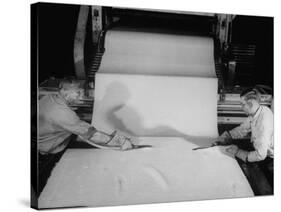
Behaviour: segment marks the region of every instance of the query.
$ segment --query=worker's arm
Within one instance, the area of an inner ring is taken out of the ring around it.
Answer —
[[[104,132],[98,130],[94,127],[92,126],[88,123],[80,119],[75,112],[68,108],[62,108],[57,114],[53,119],[55,123],[65,130],[82,137],[82,139],[90,141],[99,144],[103,144],[115,146],[119,145],[122,149],[127,149],[131,146],[127,143],[131,143],[129,139],[125,136],[124,136],[117,134],[111,135]]]
[[[86,122],[81,120],[74,111],[67,107],[62,106],[57,108],[51,113],[49,114],[53,117],[50,117],[52,120],[54,124],[67,131],[74,134],[82,137],[82,138],[87,140],[91,138],[95,135],[97,135],[92,141],[99,143],[104,143],[109,141],[110,137],[107,135],[96,130],[95,127],[91,126],[90,124]]]
[[[103,132],[99,131],[98,131],[87,141],[90,141],[98,144],[102,144],[109,147],[115,147],[113,148],[120,147],[121,150],[126,150],[131,149],[133,148],[133,144],[130,138],[124,135],[117,133],[117,131],[115,131],[111,134],[109,135]]]
[[[104,132],[97,130],[96,131],[89,139],[91,141],[96,142],[94,143],[104,144],[108,143],[112,138],[112,136]]]
[[[87,122],[83,121],[78,117],[76,113],[69,108],[65,107],[59,107],[61,108],[56,108],[56,111],[53,111],[51,114],[52,117],[50,117],[54,125],[58,126],[64,130],[76,135],[78,135],[86,139],[90,138],[95,134],[97,130]]]
[[[124,135],[117,133],[117,131],[115,131],[111,134],[111,138],[106,144],[110,146],[120,146],[122,150],[132,149],[133,148],[133,144],[130,138]]]
[[[271,142],[273,135],[273,120],[269,117],[263,117],[257,129],[253,138],[253,145],[255,150],[253,151],[247,151],[239,149],[238,150],[236,154],[236,156],[244,161],[253,162],[264,160],[267,156],[267,152]]]
[[[221,134],[218,138],[218,139],[217,143],[221,145],[228,145],[232,144],[232,139],[239,139],[243,138],[247,136],[251,129],[250,125],[250,121],[248,117],[242,124],[235,128],[229,131],[226,131]],[[216,144],[216,143],[217,142],[213,143]]]
[[[242,124],[235,128],[229,131],[229,133],[232,139],[241,139],[246,137],[251,130],[250,121],[250,120],[248,117]]]

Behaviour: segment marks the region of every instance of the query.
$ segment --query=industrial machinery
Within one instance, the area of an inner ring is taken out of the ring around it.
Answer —
[[[228,124],[231,127],[242,123],[246,115],[241,109],[239,101],[239,95],[243,89],[247,88],[254,72],[255,66],[255,58],[256,46],[252,44],[236,44],[232,43],[233,23],[236,17],[235,15],[208,13],[191,12],[181,11],[171,11],[123,8],[113,7],[91,6],[80,6],[74,43],[74,59],[76,76],[85,84],[85,95],[80,102],[73,106],[77,111],[82,107],[84,112],[80,112],[82,118],[90,122],[91,116],[87,115],[91,110],[94,93],[94,82],[95,74],[99,69],[104,51],[104,41],[107,30],[118,27],[125,28],[130,28],[134,30],[148,30],[153,31],[157,30],[166,33],[201,35],[213,37],[215,49],[214,52],[215,64],[215,68],[219,84],[218,87],[218,125],[224,129]],[[259,89],[262,95],[261,98],[263,104],[271,107],[271,102],[273,98],[273,94],[272,89],[268,86],[259,85]],[[50,79],[40,84],[40,93],[53,92],[52,87],[57,88],[51,84],[55,79]],[[46,84],[51,85],[49,89]]]
[[[242,123],[246,116],[242,110],[239,101],[239,96],[242,90],[251,84],[255,66],[255,59],[256,45],[250,44],[238,44],[232,42],[233,30],[233,22],[236,17],[235,15],[178,11],[171,11],[123,8],[113,7],[91,6],[80,6],[80,10],[77,25],[74,46],[74,59],[76,76],[85,83],[85,96],[86,102],[80,102],[79,106],[93,106],[89,103],[93,98],[94,84],[95,74],[99,69],[104,51],[104,41],[107,30],[114,28],[128,28],[134,30],[160,31],[162,33],[201,35],[206,36],[213,37],[214,41],[214,48],[215,68],[218,81],[218,125],[223,129],[228,125],[231,127]],[[270,107],[273,96],[272,89],[268,86],[260,85],[258,89],[262,94],[261,99],[263,104]],[[88,117],[85,119],[90,121],[90,117],[83,113],[82,118]]]

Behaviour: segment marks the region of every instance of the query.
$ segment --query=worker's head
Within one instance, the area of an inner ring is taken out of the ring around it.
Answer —
[[[248,89],[244,91],[240,94],[241,99],[241,103],[243,111],[245,111],[248,115],[252,115],[256,112],[260,105],[259,103],[260,101],[260,94],[257,89],[253,88],[252,89]]]
[[[82,94],[82,90],[80,82],[73,77],[68,77],[61,80],[59,87],[59,92],[62,96],[67,102],[68,103],[72,103],[78,100]]]

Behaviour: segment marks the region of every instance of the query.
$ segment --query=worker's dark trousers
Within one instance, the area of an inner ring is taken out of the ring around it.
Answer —
[[[260,162],[258,162],[259,166],[262,170],[265,175],[265,176],[267,179],[272,188],[274,188],[274,159],[269,157],[266,158],[266,159]]]
[[[274,163],[273,164],[274,159],[272,158],[268,157],[264,160],[259,162],[253,162],[258,165],[264,174],[267,180],[273,189],[274,183],[274,165],[273,167]],[[239,148],[248,151],[253,151],[255,150],[252,143],[251,143],[249,139],[237,139],[239,140],[234,140],[233,144],[237,145]]]
[[[31,164],[32,166],[32,170],[33,170],[31,174],[32,195],[34,195],[34,198],[38,198],[44,187],[50,175],[53,168],[57,162],[58,162],[64,151],[62,152],[57,154],[53,154],[43,155],[39,153],[38,154],[37,162]]]
[[[38,168],[38,184],[39,188],[38,189],[38,196],[39,196],[47,182],[52,170],[55,165],[59,160],[64,152],[65,151],[63,151],[56,154],[51,154],[43,155],[39,153]]]
[[[64,150],[58,153],[54,154],[45,154],[45,155],[38,153],[38,175],[37,194],[38,198],[40,194],[45,186],[53,168],[54,168],[56,164],[60,159],[64,153],[67,147]],[[71,142],[77,136],[71,135],[63,142],[67,144],[68,147],[69,142]]]

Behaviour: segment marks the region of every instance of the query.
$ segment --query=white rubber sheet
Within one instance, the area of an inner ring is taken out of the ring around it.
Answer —
[[[223,198],[246,197],[253,196],[253,193],[244,175],[237,162],[233,158],[221,153],[220,147],[216,147],[204,150],[192,151],[193,148],[198,146],[194,140],[185,138],[149,137],[141,137],[138,144],[151,144],[154,148],[147,148],[129,151],[121,151],[94,149],[70,149],[65,152],[60,161],[54,169],[44,189],[39,198],[39,208],[83,206],[99,206],[129,204],[164,202],[209,199]],[[206,144],[211,141],[205,140]]]
[[[106,74],[96,73],[95,97],[94,108],[92,123],[96,128],[104,131],[110,133],[115,130],[118,130],[133,136],[180,136],[184,135],[213,137],[217,137],[217,78],[211,78],[182,77],[160,76],[136,75],[114,74]]]
[[[105,52],[100,66],[99,73],[135,74],[156,75],[209,77],[216,77],[214,59],[214,42],[211,37],[207,37],[165,34],[148,32],[140,32],[116,30],[110,30],[106,32],[105,43]]]

